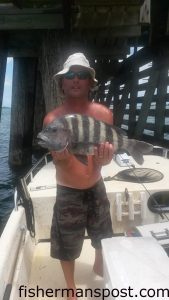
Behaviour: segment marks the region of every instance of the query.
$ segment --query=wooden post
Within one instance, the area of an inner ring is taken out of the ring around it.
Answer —
[[[43,122],[44,117],[46,113],[45,110],[45,102],[43,93],[42,80],[40,72],[38,68],[37,73],[36,87],[35,96],[35,100],[34,117],[34,122],[33,139],[33,146],[36,150],[37,149],[40,147],[40,149],[42,149],[40,146],[38,148],[37,141],[37,134],[42,130]]]
[[[123,91],[122,97],[116,111],[117,115],[116,116],[116,122],[115,124],[120,127],[123,121],[124,111],[125,113],[126,104],[127,104],[129,100],[128,101],[128,97],[131,87],[131,80],[128,80],[125,85],[125,87]]]
[[[35,95],[36,73],[37,60],[34,58],[15,58],[14,61],[13,82],[12,91],[11,123],[10,139],[9,158],[9,164],[13,167],[21,166],[26,165],[31,163],[32,153],[33,122],[34,116],[34,99]]]
[[[155,132],[154,136],[156,140],[158,140],[162,141],[164,138],[163,134],[164,134],[165,117],[166,107],[166,99],[165,99],[167,91],[167,82],[168,72],[168,68],[165,67],[165,68],[160,71],[160,74],[157,87],[157,99],[156,104],[155,123]]]
[[[95,102],[98,102],[104,104],[104,95],[105,87],[104,82],[101,82],[99,85],[99,87],[95,97]]]
[[[131,89],[130,93],[129,110],[129,114],[128,131],[128,136],[132,137],[133,136],[136,124],[136,103],[138,88],[138,75],[139,69],[137,64],[136,63],[133,67],[132,78]],[[135,47],[134,52],[135,54],[137,51],[137,47]]]
[[[152,68],[149,80],[148,87],[145,93],[144,100],[142,104],[142,107],[140,112],[139,117],[135,130],[135,136],[136,138],[140,138],[142,136],[146,123],[150,106],[154,93],[156,86],[159,73],[157,69],[153,67]]]
[[[58,41],[62,40],[60,36],[55,32],[49,32],[44,35],[43,39],[41,52],[39,64],[42,78],[43,91],[45,100],[46,112],[48,112],[54,108],[58,105],[61,104],[62,100],[58,93],[56,84],[53,78],[53,75],[62,69],[63,63],[62,59],[64,55],[62,45],[61,47]]]
[[[7,57],[7,53],[5,49],[5,46],[3,36],[0,35],[1,42],[0,45],[0,120],[1,118],[1,113],[3,97],[4,89],[5,75],[6,69]]]
[[[165,0],[160,1],[158,0],[154,0],[152,1],[151,2],[151,25],[150,36],[150,40],[149,42],[150,46],[153,46],[161,44],[161,40],[162,41],[166,39],[167,29],[168,15],[169,5],[169,1]]]
[[[106,106],[109,108],[112,101],[112,99],[114,91],[114,80],[112,80],[110,84],[108,93],[106,99]]]
[[[113,103],[113,121],[115,125],[118,123],[118,119],[117,121],[118,116],[118,112],[119,98],[119,82],[118,78],[114,78],[112,84],[111,82],[111,86],[113,83],[113,94],[114,98]]]

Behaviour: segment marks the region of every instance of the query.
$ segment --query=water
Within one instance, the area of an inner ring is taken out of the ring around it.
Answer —
[[[16,170],[13,170],[9,167],[8,162],[9,145],[10,133],[10,121],[11,109],[9,108],[2,108],[2,112],[0,124],[0,236],[1,234],[3,229],[14,206],[14,190],[17,185],[18,179],[18,178],[23,177],[32,166],[33,165],[37,162],[44,153],[44,151],[43,150],[34,152],[32,156],[32,164],[29,166],[23,167]]]
[[[15,183],[15,175],[9,167],[8,164],[9,139],[10,132],[10,108],[2,108],[2,113],[0,125],[0,233],[13,207],[13,194]]]
[[[10,119],[11,109],[9,108],[2,108],[2,113],[0,125],[0,234],[1,234],[4,227],[12,210],[14,206],[13,202],[14,198],[14,191],[15,187],[17,184],[18,177],[20,177],[26,174],[26,171],[32,166],[23,167],[15,171],[10,168],[8,164],[9,143],[10,135]],[[33,159],[33,165],[37,160],[34,156]]]

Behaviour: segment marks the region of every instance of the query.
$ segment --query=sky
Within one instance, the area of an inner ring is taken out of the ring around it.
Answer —
[[[7,64],[5,80],[4,89],[3,102],[2,106],[5,107],[11,107],[11,102],[12,86],[12,81],[13,65],[13,58],[8,58],[7,60]]]

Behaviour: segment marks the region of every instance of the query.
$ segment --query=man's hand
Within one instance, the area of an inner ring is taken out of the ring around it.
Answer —
[[[52,154],[54,164],[57,164],[58,160],[59,161],[65,160],[70,158],[70,154],[66,148],[65,150],[64,150],[61,152],[51,151],[51,156]]]
[[[112,144],[108,144],[110,143],[108,142],[100,144],[98,147],[95,147],[94,152],[94,160],[97,165],[102,165],[100,166],[106,165],[110,163],[113,157],[114,152],[114,148]]]

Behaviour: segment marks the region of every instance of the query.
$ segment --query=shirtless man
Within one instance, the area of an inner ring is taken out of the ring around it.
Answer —
[[[95,148],[94,155],[88,157],[88,165],[84,165],[66,150],[60,153],[52,152],[53,160],[56,167],[57,191],[57,200],[55,204],[51,230],[51,256],[60,259],[68,289],[76,290],[74,279],[74,272],[75,260],[80,254],[83,242],[85,227],[87,228],[88,234],[92,241],[92,244],[95,249],[95,260],[93,270],[101,276],[103,272],[101,246],[101,238],[112,237],[112,228],[109,209],[109,204],[100,172],[103,165],[109,164],[112,159],[113,153],[113,146],[108,143],[104,143]],[[44,120],[44,126],[50,123],[56,118],[63,115],[75,113],[88,115],[109,124],[113,124],[112,112],[103,105],[89,101],[89,93],[92,87],[96,84],[95,71],[90,66],[88,61],[82,53],[75,53],[68,58],[64,65],[63,70],[55,75],[60,90],[64,95],[64,104],[47,114]],[[74,297],[69,297],[69,299],[76,299],[75,294]]]

